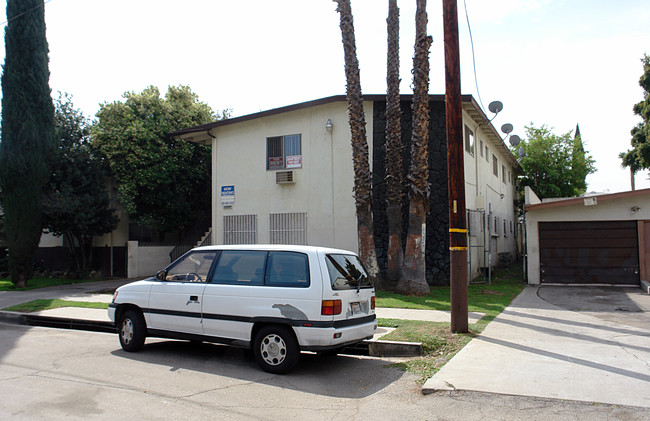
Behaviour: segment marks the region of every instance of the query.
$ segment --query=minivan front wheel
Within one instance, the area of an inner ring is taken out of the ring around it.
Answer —
[[[128,352],[133,352],[138,351],[143,347],[146,336],[146,323],[141,313],[134,310],[127,310],[122,315],[118,327],[118,332],[120,343],[123,349]]]
[[[289,372],[298,362],[300,350],[293,332],[289,327],[283,326],[265,326],[258,331],[255,337],[253,347],[253,352],[256,360],[262,369],[268,372],[278,374],[283,374]]]

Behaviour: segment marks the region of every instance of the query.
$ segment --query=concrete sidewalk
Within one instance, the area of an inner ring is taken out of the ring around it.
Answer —
[[[527,287],[497,318],[490,323],[479,337],[474,339],[453,358],[434,376],[424,384],[423,394],[438,391],[461,390],[603,403],[610,404],[650,407],[650,324],[644,328],[613,322],[556,306],[538,296],[538,287]]]

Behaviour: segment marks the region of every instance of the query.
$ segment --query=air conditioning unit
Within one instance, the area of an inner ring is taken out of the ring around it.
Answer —
[[[276,183],[279,184],[295,184],[294,173],[293,171],[279,171],[277,172],[276,173]]]

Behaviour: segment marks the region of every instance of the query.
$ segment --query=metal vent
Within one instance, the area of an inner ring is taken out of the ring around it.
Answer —
[[[294,172],[292,171],[279,171],[277,172],[276,173],[276,183],[279,184],[291,184],[295,183],[294,176]]]

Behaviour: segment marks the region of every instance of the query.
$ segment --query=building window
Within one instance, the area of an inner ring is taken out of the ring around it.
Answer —
[[[480,156],[483,157],[484,155],[484,146],[483,141],[480,141]]]
[[[488,163],[490,161],[489,157],[490,155],[489,148],[486,144],[485,149],[485,158]]]
[[[466,151],[472,155],[474,155],[474,135],[470,128],[466,125],[464,126],[465,130],[465,147]]]
[[[502,165],[502,179],[503,183],[506,183],[507,181],[507,177],[505,165]]]
[[[503,236],[506,237],[507,237],[507,222],[504,218],[503,223]]]
[[[257,215],[225,215],[223,218],[223,244],[257,244]]]
[[[499,236],[499,221],[497,216],[494,216],[493,221],[493,223],[491,227],[490,233],[492,237],[496,237]]]
[[[302,245],[307,244],[306,230],[307,222],[307,213],[278,213],[269,215],[270,229],[270,240],[271,244],[293,244]]]
[[[302,168],[301,137],[300,133],[295,135],[291,135],[272,137],[267,138],[267,170],[277,170],[297,168]]]
[[[493,173],[497,178],[498,176],[498,160],[496,156],[494,155],[492,155],[493,165]]]

